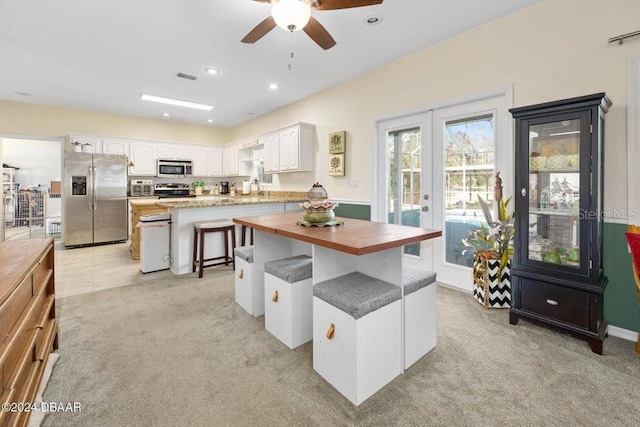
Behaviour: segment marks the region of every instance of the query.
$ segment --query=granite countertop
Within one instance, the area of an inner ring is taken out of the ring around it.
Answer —
[[[193,208],[223,206],[255,204],[284,203],[303,202],[306,198],[306,192],[271,192],[267,195],[240,195],[236,196],[222,195],[205,195],[188,198],[166,198],[162,199],[152,198],[130,198],[129,201],[132,205],[153,205],[168,208]]]

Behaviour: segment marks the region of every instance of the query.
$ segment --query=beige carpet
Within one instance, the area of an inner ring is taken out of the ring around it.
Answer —
[[[192,274],[175,278],[168,272],[147,275],[142,283],[57,300],[57,313],[60,320],[60,356],[44,396],[44,401],[82,403],[82,412],[56,412],[46,416],[43,426],[242,426],[445,425],[468,426],[510,425],[589,426],[632,426],[640,424],[640,358],[634,351],[634,343],[615,338],[605,340],[604,357],[592,353],[586,343],[521,321],[516,327],[508,324],[508,310],[485,310],[468,294],[440,286],[438,290],[438,347],[357,408],[353,406],[312,369],[312,343],[290,350],[263,329],[264,319],[248,316],[234,301],[232,271],[227,267],[206,270],[203,280]]]

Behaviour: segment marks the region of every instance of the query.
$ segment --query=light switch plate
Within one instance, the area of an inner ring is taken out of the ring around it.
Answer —
[[[350,179],[347,186],[350,188],[357,188],[359,185],[359,179]]]

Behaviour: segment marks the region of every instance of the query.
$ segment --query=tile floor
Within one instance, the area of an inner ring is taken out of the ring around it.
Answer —
[[[56,241],[55,248],[55,268],[56,274],[55,278],[56,294],[58,298],[96,291],[116,287],[140,283],[173,275],[170,270],[143,274],[139,268],[139,260],[132,260],[129,250],[129,243],[123,243],[67,249],[60,243]]]

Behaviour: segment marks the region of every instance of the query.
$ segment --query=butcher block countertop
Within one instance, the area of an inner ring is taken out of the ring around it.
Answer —
[[[186,198],[166,198],[162,199],[144,198],[129,198],[129,202],[134,206],[147,205],[152,205],[169,209],[182,208],[195,208],[224,206],[241,205],[262,204],[303,202],[306,198],[306,193],[302,192],[283,192],[263,196],[253,195],[240,195],[236,196],[220,195],[208,195]]]
[[[308,227],[297,225],[297,221],[302,220],[302,213],[297,212],[272,215],[234,218],[235,223],[248,226],[267,233],[276,234],[343,252],[355,255],[363,255],[409,244],[442,236],[442,231],[436,230],[368,221],[364,220],[337,217],[336,220],[343,221],[343,226]]]

